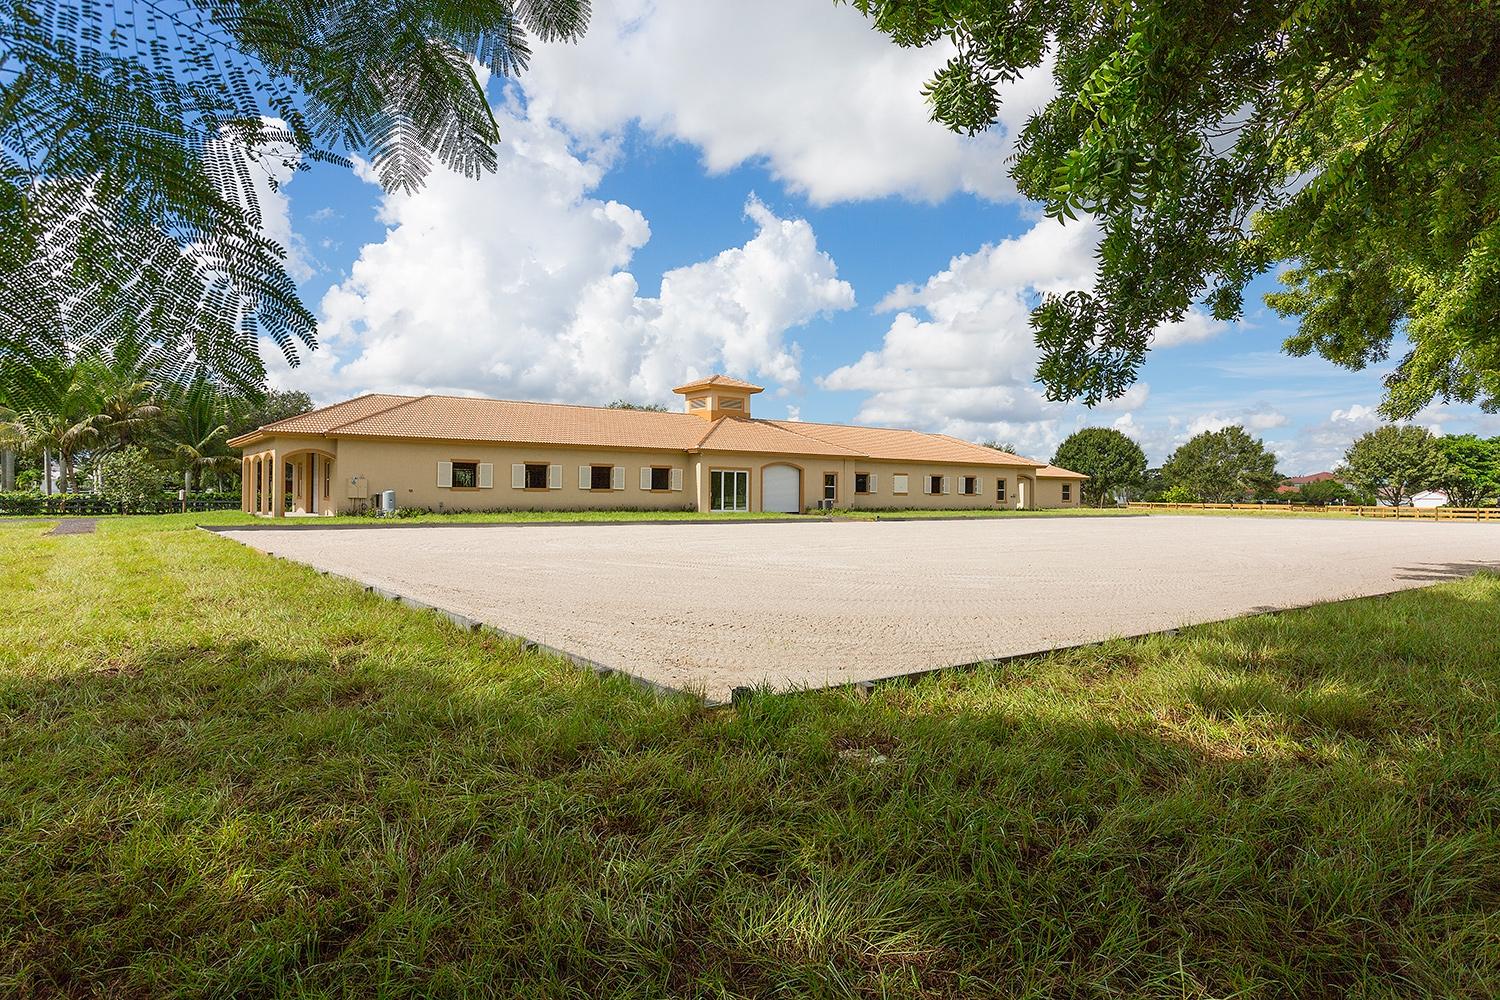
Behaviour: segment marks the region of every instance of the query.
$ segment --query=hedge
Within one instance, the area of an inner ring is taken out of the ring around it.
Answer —
[[[182,501],[173,493],[167,493],[122,510],[117,503],[95,494],[58,494],[48,495],[32,491],[0,492],[0,515],[38,515],[51,516],[64,515],[151,514],[170,513],[182,510]],[[188,496],[187,507],[188,511],[237,510],[241,505],[241,498],[238,492],[194,492]]]

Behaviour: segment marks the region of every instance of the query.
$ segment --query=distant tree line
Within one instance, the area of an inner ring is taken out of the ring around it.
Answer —
[[[1098,507],[1131,500],[1149,502],[1218,502],[1272,501],[1317,504],[1409,505],[1423,491],[1443,491],[1451,506],[1486,506],[1500,503],[1500,437],[1487,439],[1472,435],[1435,435],[1421,426],[1389,425],[1363,435],[1351,444],[1331,479],[1306,483],[1288,492],[1280,491],[1286,477],[1277,471],[1275,455],[1240,425],[1197,434],[1175,450],[1159,468],[1149,468],[1142,448],[1119,430],[1108,428],[1084,428],[1061,442],[1051,463],[1091,476],[1082,489],[1084,502]]]

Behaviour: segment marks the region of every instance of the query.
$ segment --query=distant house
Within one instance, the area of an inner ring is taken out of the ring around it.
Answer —
[[[1282,480],[1277,489],[1278,494],[1286,494],[1298,492],[1303,485],[1331,480],[1336,478],[1333,472],[1324,471],[1309,475],[1290,477]]]
[[[1445,506],[1449,503],[1449,498],[1445,492],[1440,490],[1430,490],[1417,493],[1413,496],[1412,506],[1419,508],[1431,508]]]
[[[674,390],[685,399],[683,413],[657,412],[447,396],[366,395],[263,426],[228,442],[243,451],[243,510],[270,515],[343,513],[359,509],[386,490],[403,506],[448,509],[545,508],[582,509],[632,508],[799,512],[822,506],[949,509],[1077,507],[1085,475],[947,436],[908,430],[754,418],[751,400],[762,388],[721,374],[692,381]]]

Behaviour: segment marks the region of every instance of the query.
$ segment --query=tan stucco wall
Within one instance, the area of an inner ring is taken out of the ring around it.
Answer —
[[[807,511],[823,498],[824,474],[831,473],[838,475],[836,506],[855,509],[1014,509],[1018,504],[1017,479],[1031,476],[1028,469],[1021,467],[968,466],[817,458],[803,458],[734,453],[712,453],[695,456],[695,473],[700,509],[709,510],[709,472],[713,469],[749,469],[751,511],[762,511],[761,496],[764,469],[774,465],[790,465],[802,469],[802,508]],[[1036,490],[1028,506],[1074,506],[1077,499],[1064,505],[1058,488]],[[930,475],[947,476],[950,481],[948,494],[925,494],[923,480]],[[866,494],[854,493],[855,473],[873,473],[876,477],[876,491]],[[974,496],[959,493],[962,476],[977,476],[979,489]],[[909,487],[904,495],[894,492],[894,475],[907,474]],[[1006,503],[997,503],[996,478],[1007,479]]]
[[[710,509],[709,474],[712,469],[744,469],[750,472],[750,510],[761,511],[764,469],[774,465],[789,465],[801,469],[802,509],[813,508],[823,496],[824,474],[838,476],[836,506],[861,509],[992,509],[1017,507],[1020,481],[1026,479],[1028,507],[1078,506],[1080,492],[1075,482],[1069,502],[1061,501],[1060,480],[1036,480],[1027,468],[891,462],[713,452],[690,455],[682,452],[563,448],[537,448],[415,441],[277,438],[246,449],[247,453],[274,452],[279,463],[311,448],[334,456],[329,511],[350,512],[358,505],[347,498],[347,482],[355,474],[366,477],[371,504],[385,489],[396,489],[398,505],[458,511],[504,509]],[[444,461],[472,461],[494,465],[492,488],[468,490],[438,487],[437,466]],[[531,462],[562,466],[562,488],[540,490],[513,489],[511,485],[511,464]],[[579,488],[580,465],[613,465],[625,467],[624,489],[598,492]],[[644,466],[664,466],[682,470],[683,490],[661,492],[640,490],[640,469]],[[940,495],[923,492],[923,481],[929,475],[949,476],[949,493]],[[870,494],[854,494],[855,473],[875,473],[877,490]],[[960,476],[978,476],[979,493],[971,496],[959,493]],[[906,495],[895,493],[893,476],[904,473],[909,477]],[[996,478],[1007,478],[1006,502],[996,501]],[[302,512],[302,489],[289,511]]]
[[[353,475],[364,475],[368,480],[372,499],[382,490],[395,489],[398,505],[450,510],[481,510],[511,508],[544,509],[598,509],[621,508],[682,509],[694,505],[688,456],[680,452],[641,452],[594,449],[503,447],[458,443],[410,442],[340,439],[337,469],[345,482]],[[494,479],[492,488],[465,490],[437,486],[437,465],[444,461],[472,461],[494,465]],[[511,466],[517,463],[539,463],[562,466],[562,488],[531,490],[511,488]],[[624,489],[604,491],[580,489],[579,465],[624,466]],[[682,491],[641,491],[640,468],[662,466],[683,470]]]
[[[1037,480],[1037,506],[1045,508],[1072,507],[1080,506],[1081,480],[1041,478]],[[1064,483],[1068,485],[1070,498],[1065,501],[1062,497]]]

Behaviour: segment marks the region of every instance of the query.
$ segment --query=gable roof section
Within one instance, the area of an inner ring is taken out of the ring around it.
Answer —
[[[722,418],[713,424],[697,446],[700,450],[744,452],[848,458],[864,457],[862,453],[789,430],[772,421],[726,418]]]
[[[754,453],[923,463],[1034,468],[1039,476],[1088,478],[1064,469],[943,435],[901,429],[726,417],[709,423],[694,414],[616,409],[576,405],[432,395],[370,394],[277,421],[228,442],[237,447],[279,433],[289,434],[500,443],[521,445],[613,448],[648,451],[696,451]]]
[[[363,418],[411,401],[420,397],[390,394],[371,393],[275,421],[225,442],[231,446],[252,441],[258,437],[276,433],[291,434],[323,434],[349,421]]]
[[[763,392],[763,387],[722,374],[715,374],[690,381],[674,389],[673,393],[682,393],[695,389],[713,386],[718,387],[742,390],[748,390],[750,394]]]
[[[365,418],[345,423],[330,430],[336,436],[354,436],[502,442],[541,445],[586,446],[651,450],[685,450],[695,447],[704,434],[704,421],[695,415],[467,397],[424,396]]]
[[[787,421],[765,421],[778,427],[843,448],[858,455],[879,460],[946,463],[951,464],[1038,467],[1044,464],[1030,459],[967,442],[945,435],[889,428]]]
[[[1085,474],[1079,473],[1052,465],[1046,465],[1035,470],[1035,474],[1041,478],[1065,478],[1083,480],[1091,478]]]

